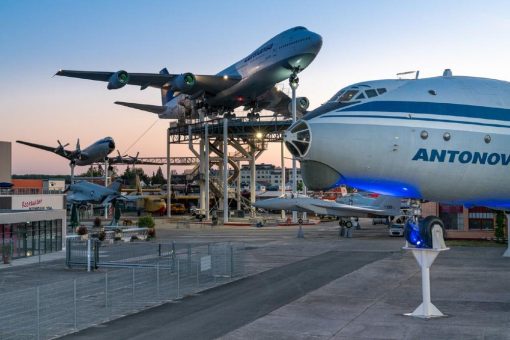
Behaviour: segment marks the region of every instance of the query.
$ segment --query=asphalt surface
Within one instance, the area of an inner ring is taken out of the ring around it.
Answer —
[[[355,256],[348,256],[346,252],[330,251],[322,254],[277,268],[219,287],[206,291],[199,295],[184,298],[178,303],[169,303],[66,336],[64,339],[179,339],[212,339],[226,334],[267,314],[325,285],[370,263],[388,257],[388,252],[357,252]]]

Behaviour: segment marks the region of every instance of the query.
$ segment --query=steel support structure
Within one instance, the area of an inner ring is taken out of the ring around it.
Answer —
[[[223,128],[223,219],[224,223],[228,223],[228,218],[229,212],[228,210],[229,206],[228,197],[229,199],[228,190],[228,119],[224,117]]]
[[[167,132],[167,156],[166,154],[167,161],[167,165],[166,169],[167,175],[167,217],[171,217],[171,173],[170,152],[170,129],[168,129]]]
[[[289,81],[292,92],[291,108],[292,116],[292,121],[293,125],[297,119],[296,109],[297,111],[296,102],[296,90],[298,86],[297,76],[294,80],[292,77]],[[292,157],[292,193],[295,198],[297,194],[297,176],[296,159],[294,155]],[[297,222],[297,211],[292,211],[292,222],[295,223]]]
[[[206,166],[205,173],[205,212],[206,220],[209,220],[210,216],[210,191],[209,193],[210,185],[210,161],[209,154],[210,156],[209,143],[208,124],[207,122],[204,124],[205,128],[204,138],[205,140],[205,168]]]
[[[286,191],[286,179],[285,158],[285,149],[284,142],[282,139],[281,146],[281,195],[285,197]],[[281,210],[281,216],[282,220],[286,220],[286,214],[285,210]]]

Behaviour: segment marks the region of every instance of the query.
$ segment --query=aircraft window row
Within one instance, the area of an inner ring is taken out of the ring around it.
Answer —
[[[387,92],[387,89],[383,88],[365,90],[364,92],[356,89],[360,88],[358,86],[354,86],[349,88],[349,90],[344,90],[346,89],[341,90],[334,95],[330,100],[330,102],[347,102],[355,97],[356,100],[361,99],[372,98],[383,94]]]
[[[281,49],[297,43],[301,42],[312,39],[309,37],[305,37],[307,38],[303,38],[286,44],[280,46],[279,49]]]

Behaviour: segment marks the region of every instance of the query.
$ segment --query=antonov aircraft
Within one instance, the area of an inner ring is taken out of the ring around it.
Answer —
[[[119,89],[127,84],[140,86],[141,90],[151,87],[161,89],[162,105],[154,105],[120,102],[116,104],[147,111],[157,114],[161,118],[175,119],[188,118],[192,111],[192,102],[196,100],[196,108],[205,108],[207,114],[229,114],[237,107],[244,106],[245,110],[250,110],[249,116],[253,117],[258,112],[264,109],[272,111],[276,114],[290,115],[290,97],[276,88],[275,84],[295,76],[314,60],[322,45],[321,36],[308,30],[304,27],[294,27],[275,36],[241,60],[214,75],[196,75],[192,73],[170,74],[165,67],[158,73],[129,73],[123,70],[115,72],[107,72],[60,70],[56,75],[108,82],[107,89]],[[299,97],[297,101],[297,109],[300,114],[305,113],[309,105],[307,97]]]
[[[510,151],[510,82],[476,77],[454,76],[448,68],[441,77],[368,81],[347,86],[334,95],[327,103],[310,112],[288,129],[285,135],[285,142],[290,152],[300,160],[303,179],[307,187],[313,190],[321,190],[344,184],[361,189],[386,195],[474,206],[485,206],[503,209],[510,209]]]
[[[332,201],[324,200],[303,196],[287,197],[289,196],[260,200],[254,203],[254,207],[270,210],[277,210],[298,211],[310,213],[314,213],[318,215],[325,215],[341,217],[364,217],[387,216],[398,216],[402,214],[400,209],[401,205],[401,199],[397,197],[385,196],[382,195],[375,199],[368,205],[353,205],[340,203],[337,201]]]

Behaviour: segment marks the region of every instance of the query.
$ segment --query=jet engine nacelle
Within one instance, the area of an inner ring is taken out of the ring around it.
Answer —
[[[190,94],[190,93],[195,86],[196,84],[196,78],[194,74],[187,72],[189,73],[184,73],[178,76],[172,81],[172,85],[173,89],[181,92]]]
[[[109,90],[113,89],[117,89],[121,88],[127,84],[129,80],[129,74],[125,71],[123,69],[112,74],[109,80],[107,87]]]
[[[302,115],[306,112],[308,108],[310,103],[307,97],[297,97],[296,100],[296,109],[297,113]],[[290,101],[288,105],[288,112],[291,113],[292,113],[292,101]]]

